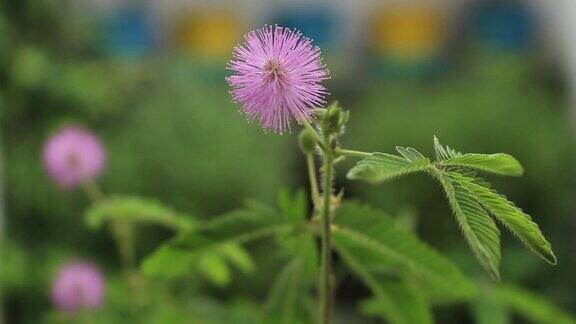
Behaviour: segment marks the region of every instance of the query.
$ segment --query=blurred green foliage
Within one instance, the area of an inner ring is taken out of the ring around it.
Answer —
[[[5,157],[6,237],[2,245],[1,277],[4,314],[20,323],[57,322],[68,320],[50,309],[49,284],[59,264],[72,258],[82,257],[95,260],[105,268],[108,294],[107,308],[94,315],[99,323],[126,323],[130,306],[112,241],[106,231],[91,231],[81,216],[89,201],[79,192],[60,193],[44,174],[39,158],[43,140],[61,123],[75,120],[87,125],[102,137],[108,152],[108,168],[101,182],[106,192],[156,197],[152,211],[162,202],[187,215],[196,222],[238,208],[248,197],[271,204],[282,187],[294,187],[305,182],[304,170],[294,136],[265,135],[256,125],[247,125],[228,95],[220,65],[208,66],[193,58],[168,55],[127,60],[108,57],[77,39],[95,39],[89,35],[74,35],[75,43],[60,43],[71,38],[58,0],[10,1],[0,4],[0,114],[2,149]],[[340,80],[331,85],[334,94],[352,114],[343,146],[361,150],[391,152],[395,145],[409,145],[431,155],[431,139],[434,134],[458,148],[472,147],[481,152],[510,152],[525,165],[525,177],[495,184],[536,219],[550,239],[561,263],[552,269],[511,242],[504,244],[502,271],[503,281],[528,286],[568,309],[576,310],[576,280],[572,274],[576,261],[571,259],[576,170],[574,141],[562,92],[533,66],[532,58],[474,51],[467,53],[469,64],[438,79],[423,81]],[[283,252],[280,257],[269,255],[269,243],[251,243],[245,248],[230,244],[200,260],[187,254],[170,255],[164,269],[144,263],[145,275],[173,271],[167,280],[152,280],[144,303],[155,307],[146,309],[145,316],[149,323],[179,323],[194,318],[197,323],[254,323],[262,320],[291,323],[308,320],[316,307],[307,294],[315,279],[316,258],[313,239],[309,236],[298,238],[280,238],[276,243]],[[417,232],[461,267],[466,274],[481,278],[470,253],[465,250],[447,205],[433,181],[413,178],[376,189],[341,180],[337,185],[346,185],[346,197],[359,198],[394,214],[403,214],[406,206],[419,212]],[[481,291],[491,296],[475,302],[472,314],[481,323],[506,323],[509,313],[518,312],[538,323],[565,316],[561,311],[531,294],[513,287],[480,286]],[[364,313],[390,319],[380,308],[375,310],[364,285],[341,275],[347,291],[339,292],[339,305],[366,300],[360,304]],[[305,220],[307,208],[304,192],[291,199],[285,192],[279,199],[279,212],[294,222]],[[145,227],[137,254],[140,260],[173,234],[171,230]],[[407,298],[389,308],[398,316],[430,317],[426,310],[410,308],[401,302],[412,297],[409,285],[399,287],[396,280],[389,288]],[[470,321],[460,307],[440,309],[434,314],[440,323]],[[191,267],[196,269],[192,277],[180,276]],[[91,223],[98,223],[100,218],[93,210]],[[362,85],[361,91],[353,92],[353,85]]]

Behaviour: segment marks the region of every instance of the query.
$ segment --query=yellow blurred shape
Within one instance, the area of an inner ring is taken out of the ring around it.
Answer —
[[[378,54],[395,58],[407,59],[427,57],[437,55],[441,47],[445,32],[440,15],[434,8],[426,7],[403,7],[383,10],[375,15],[372,22],[372,46]]]
[[[240,40],[240,27],[238,22],[232,14],[224,12],[203,12],[188,15],[180,23],[178,38],[180,47],[193,54],[204,56],[228,56],[232,51],[233,46]]]

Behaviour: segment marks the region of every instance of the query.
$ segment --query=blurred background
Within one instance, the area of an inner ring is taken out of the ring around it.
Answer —
[[[46,176],[39,157],[44,140],[61,125],[72,121],[87,126],[102,138],[108,154],[107,168],[100,182],[104,192],[149,196],[203,220],[236,208],[248,198],[274,204],[278,192],[286,188],[293,191],[306,186],[305,162],[296,145],[296,135],[264,134],[256,124],[247,124],[228,94],[226,62],[230,59],[232,48],[248,30],[270,23],[297,28],[319,45],[332,75],[327,85],[333,99],[352,112],[343,146],[359,150],[392,152],[395,145],[411,146],[431,156],[433,134],[442,142],[465,152],[507,152],[518,158],[525,167],[525,177],[511,179],[489,178],[501,191],[534,217],[552,244],[560,263],[554,268],[534,256],[504,231],[502,282],[520,284],[567,311],[576,312],[576,247],[573,237],[576,226],[576,174],[574,130],[576,118],[576,4],[570,0],[497,1],[463,0],[382,1],[196,0],[4,0],[0,2],[0,131],[3,211],[0,220],[2,250],[0,259],[1,315],[6,323],[36,323],[53,321],[49,288],[57,267],[70,258],[85,258],[101,266],[109,281],[108,305],[122,305],[124,296],[118,282],[119,264],[112,239],[105,232],[88,230],[81,217],[89,201],[79,192],[61,192]],[[336,186],[346,187],[345,196],[375,205],[394,215],[409,213],[417,222],[417,234],[458,264],[466,274],[481,281],[487,280],[465,245],[440,188],[432,180],[416,176],[374,188],[345,181],[343,168]],[[254,246],[252,252],[258,256],[257,275],[235,275],[226,286],[194,287],[207,297],[187,312],[233,313],[242,318],[263,299],[273,279],[274,261],[265,261],[265,248]],[[438,323],[475,323],[474,312],[489,311],[463,303],[435,308]],[[368,293],[360,283],[347,278],[336,296],[342,318],[355,315],[354,302]],[[167,231],[147,227],[139,239],[138,256],[146,255],[172,234]]]

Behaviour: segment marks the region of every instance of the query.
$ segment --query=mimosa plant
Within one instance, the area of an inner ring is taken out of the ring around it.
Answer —
[[[320,49],[296,31],[276,26],[268,26],[246,35],[244,44],[236,47],[229,68],[233,73],[228,79],[234,101],[240,104],[246,119],[259,121],[264,130],[282,134],[290,130],[291,119],[304,126],[300,138],[300,145],[307,162],[313,211],[308,215],[292,208],[290,203],[283,200],[281,213],[255,204],[178,236],[170,244],[163,247],[165,255],[179,251],[201,253],[223,242],[241,243],[269,236],[276,238],[281,251],[289,250],[290,260],[272,290],[269,306],[273,318],[286,322],[302,320],[302,314],[284,314],[277,309],[291,309],[285,305],[306,304],[309,299],[297,297],[311,285],[311,278],[318,277],[318,319],[321,324],[331,322],[335,281],[332,269],[334,252],[373,291],[373,301],[389,320],[396,323],[431,322],[431,314],[423,310],[429,299],[451,300],[474,295],[474,287],[448,260],[381,212],[357,202],[350,202],[334,190],[334,166],[346,159],[359,159],[358,163],[347,174],[347,178],[377,184],[417,172],[428,174],[438,181],[445,192],[450,206],[466,241],[481,265],[495,281],[499,281],[500,235],[497,223],[511,231],[531,250],[551,264],[557,263],[551,247],[532,218],[494,189],[477,174],[482,172],[519,177],[524,169],[514,157],[503,153],[492,154],[462,153],[442,144],[434,137],[435,160],[426,157],[413,148],[397,146],[395,154],[375,152],[361,152],[342,147],[342,141],[350,114],[335,103],[324,108],[327,91],[321,83],[330,76],[320,57]],[[321,240],[319,271],[316,272],[317,259],[314,239],[317,235]],[[155,259],[151,258],[145,266],[153,268]],[[317,171],[316,160],[322,161]]]

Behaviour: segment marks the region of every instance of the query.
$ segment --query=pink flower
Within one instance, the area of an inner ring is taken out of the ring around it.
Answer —
[[[319,107],[325,104],[324,97],[328,94],[321,82],[329,78],[329,73],[322,62],[320,48],[312,46],[311,39],[302,36],[298,31],[276,26],[267,26],[244,35],[245,43],[234,48],[233,57],[228,66],[235,74],[227,78],[234,102],[238,103],[242,106],[243,112],[249,121],[259,119],[264,130],[272,129],[278,133],[283,133],[286,129],[290,130],[290,122],[293,117],[300,125],[305,120],[310,120],[314,115],[312,108]]]
[[[89,131],[77,125],[69,125],[60,129],[58,132],[48,139],[43,148],[42,156],[44,167],[48,174],[57,185],[63,189],[71,189],[84,181],[93,179],[100,175],[104,168],[105,164],[105,152],[99,139]]]
[[[93,310],[102,306],[105,292],[105,286],[104,279],[99,269],[91,263],[79,261],[75,261],[64,265],[59,271],[53,282],[52,291],[52,300],[55,307],[59,310],[69,312],[75,312],[85,310]]]

